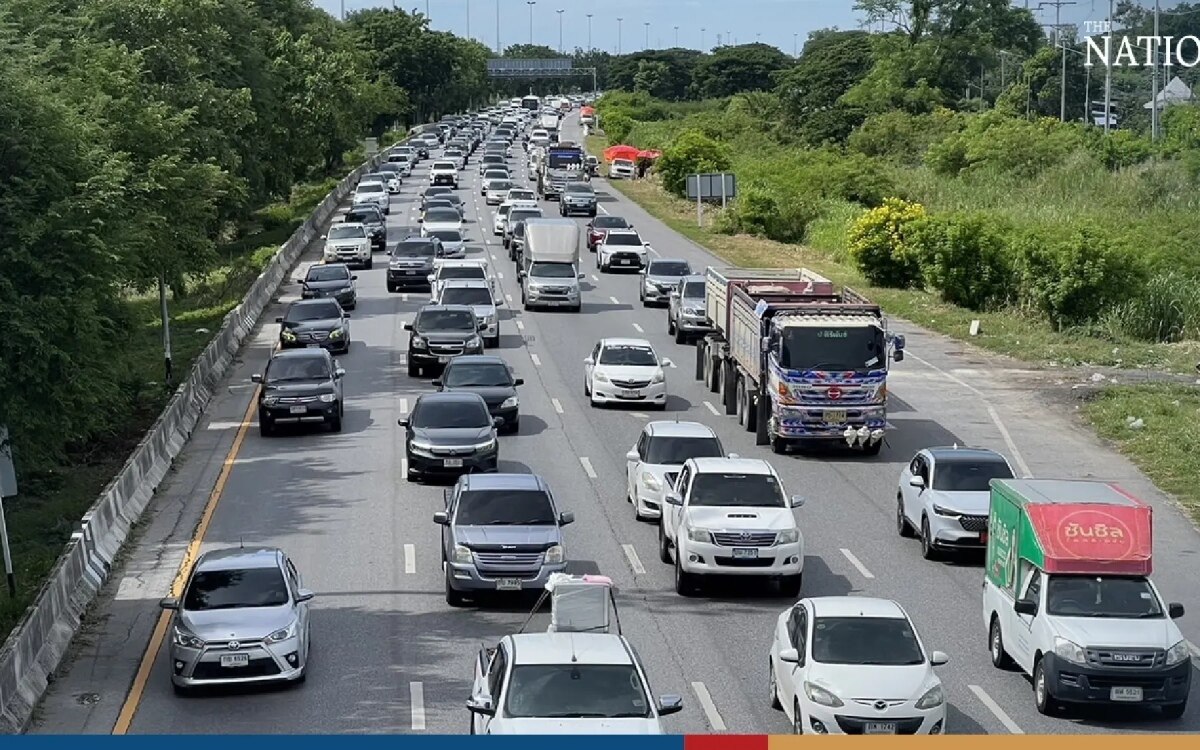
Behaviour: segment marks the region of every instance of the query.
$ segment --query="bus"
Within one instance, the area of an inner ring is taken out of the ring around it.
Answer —
[[[541,106],[540,98],[531,94],[522,98],[520,105],[523,109],[533,111],[535,112],[539,110]]]

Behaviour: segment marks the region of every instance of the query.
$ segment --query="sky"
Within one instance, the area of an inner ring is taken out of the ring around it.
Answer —
[[[567,51],[588,46],[588,14],[592,14],[591,45],[614,53],[677,46],[695,49],[708,49],[721,44],[769,43],[790,54],[802,46],[809,32],[825,28],[853,29],[862,27],[862,17],[854,8],[854,0],[537,0],[532,9],[532,42],[557,49],[560,45],[558,10],[563,10],[561,44]],[[427,6],[432,28],[475,38],[495,49],[497,44],[497,11],[499,7],[499,41],[502,47],[531,42],[530,9],[526,0],[396,0],[398,7],[425,13]],[[1109,0],[1077,0],[1061,8],[1061,22],[1081,24],[1106,18]],[[365,0],[316,0],[316,4],[336,16],[344,6],[346,12],[369,7],[390,7],[394,3]],[[1042,24],[1055,24],[1055,7],[1043,7],[1036,15]],[[1047,4],[1038,0],[1013,0],[1014,5],[1035,8]],[[1140,0],[1139,4],[1152,7],[1154,0]],[[1174,6],[1174,0],[1162,0],[1163,7]]]

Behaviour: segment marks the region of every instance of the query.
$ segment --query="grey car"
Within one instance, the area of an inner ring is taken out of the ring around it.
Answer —
[[[341,219],[346,223],[361,223],[366,229],[371,239],[372,249],[376,251],[382,251],[386,249],[387,234],[386,223],[386,218],[377,206],[372,203],[355,204]]]
[[[639,298],[644,306],[668,304],[670,293],[678,288],[680,281],[693,273],[688,261],[681,259],[658,258],[650,261],[646,268],[641,273],[642,277],[639,292]]]
[[[559,511],[549,486],[540,475],[521,473],[517,474],[465,474],[446,495],[447,510],[434,513],[434,522],[442,526],[442,556],[445,572],[445,599],[450,606],[462,606],[467,595],[494,592],[541,591],[552,573],[564,572],[567,564],[562,528],[575,520],[572,513]]]
[[[560,215],[565,216],[580,214],[592,217],[596,217],[598,208],[597,196],[590,184],[583,182],[573,182],[565,185],[560,200]]]
[[[684,344],[691,338],[700,337],[711,331],[713,327],[709,324],[706,312],[706,277],[702,275],[690,275],[682,279],[677,290],[670,295],[668,306],[668,333],[674,336],[676,343]]]
[[[194,565],[182,597],[161,599],[159,607],[175,612],[169,632],[171,679],[177,694],[198,686],[274,682],[302,682],[306,675],[310,645],[309,601],[314,598],[313,592],[303,587],[303,580],[287,555],[275,547],[227,549],[204,553]]]

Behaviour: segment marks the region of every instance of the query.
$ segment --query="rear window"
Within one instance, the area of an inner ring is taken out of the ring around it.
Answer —
[[[393,256],[398,257],[430,257],[434,256],[436,248],[432,242],[420,242],[408,241],[397,244],[393,252]]]
[[[599,216],[594,219],[593,226],[599,229],[607,229],[628,228],[629,224],[623,217],[613,216]]]
[[[620,246],[641,246],[643,243],[639,235],[635,234],[618,234],[608,233],[604,241],[605,245]]]

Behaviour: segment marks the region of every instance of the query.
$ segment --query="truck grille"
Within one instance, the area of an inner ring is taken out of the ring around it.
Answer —
[[[715,544],[728,547],[769,547],[774,545],[777,537],[776,532],[714,532],[713,537]]]
[[[313,403],[318,401],[318,396],[303,396],[299,397],[279,397],[277,403],[281,405],[304,404]]]
[[[1165,665],[1166,655],[1165,650],[1159,649],[1090,648],[1086,650],[1086,657],[1089,665],[1098,666],[1137,669],[1159,668]]]
[[[513,573],[536,573],[541,564],[542,552],[505,552],[501,553],[493,552],[474,552],[475,561],[481,572],[494,573],[500,575],[505,575]]]
[[[988,525],[988,516],[978,515],[964,515],[959,517],[959,523],[965,531],[979,533],[987,531]]]

